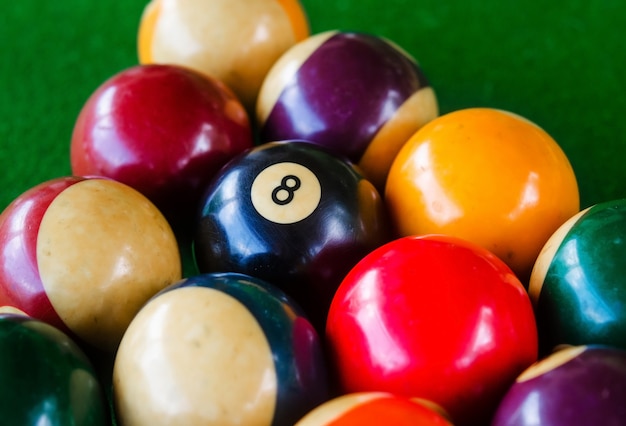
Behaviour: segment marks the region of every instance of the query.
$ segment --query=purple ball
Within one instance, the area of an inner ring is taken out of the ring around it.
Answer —
[[[622,425],[626,416],[626,351],[611,347],[597,346],[573,346],[558,350],[529,368],[521,374],[503,398],[492,421],[492,426],[514,425],[518,426],[533,425],[569,426],[574,425]]]
[[[346,157],[359,165],[366,175],[376,186],[381,187],[393,159],[401,147],[415,131],[438,115],[438,106],[434,92],[416,60],[406,52],[389,40],[367,33],[328,31],[304,40],[285,53],[269,72],[261,89],[257,106],[257,118],[260,125],[260,137],[262,142],[293,139],[307,140],[324,146],[336,154]]]

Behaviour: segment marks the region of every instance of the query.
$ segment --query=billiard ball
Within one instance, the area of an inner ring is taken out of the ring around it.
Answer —
[[[0,314],[14,314],[28,316],[25,312],[19,309],[12,306],[4,305],[5,306],[0,306]]]
[[[252,146],[252,133],[248,117],[240,102],[225,85],[217,80],[177,66],[167,65],[147,65],[128,68],[109,78],[93,92],[82,108],[74,126],[71,142],[71,160],[72,174],[80,176],[105,176],[129,185],[149,198],[166,216],[176,228],[192,221],[201,190],[220,167],[234,156]]]
[[[113,371],[113,392],[116,411],[121,424],[248,425],[290,425],[328,398],[327,373],[318,334],[298,306],[279,289],[259,279],[236,273],[218,273],[193,276],[169,287],[150,300],[133,320],[123,338],[116,356]]]
[[[15,308],[34,318],[47,322],[85,343],[106,351],[114,351],[128,323],[146,300],[167,285],[181,279],[181,263],[178,244],[170,226],[158,209],[141,194],[124,184],[105,178],[60,177],[40,184],[26,191],[9,205],[0,216],[0,305]]]
[[[317,407],[300,420],[295,426],[327,426],[376,425],[411,426],[417,425],[424,426],[452,426],[445,414],[425,403],[416,399],[411,399],[383,392],[363,392],[343,395],[334,398]]]
[[[138,36],[138,51],[140,64],[167,63],[182,65],[212,76],[222,81],[231,88],[249,111],[253,111],[260,86],[268,71],[281,54],[297,42],[307,37],[310,31],[306,13],[298,0],[153,0],[146,5],[140,20]]]
[[[318,143],[358,164],[367,178],[382,192],[390,164],[400,148],[418,128],[438,115],[438,104],[433,90],[415,59],[393,42],[378,36],[363,32],[327,31],[310,37],[300,42],[283,54],[271,69],[262,85],[257,104],[257,119],[260,127],[261,141],[292,139],[303,139]]]
[[[595,345],[587,346],[580,345],[559,349],[530,367],[520,375],[502,399],[492,422],[493,426],[513,425],[518,426],[543,425],[561,426],[580,425],[623,425],[626,414],[626,351],[612,347]]]
[[[110,425],[108,406],[97,374],[92,364],[83,351],[67,334],[44,322],[22,315],[0,314],[0,375],[2,382],[0,389],[0,417],[4,425],[58,425],[65,424],[90,426],[95,425]]]
[[[456,236],[475,243],[494,253],[509,265],[526,287],[534,263],[542,247],[554,231],[571,216],[579,211],[579,194],[576,177],[567,156],[554,139],[537,125],[516,114],[492,108],[468,108],[448,113],[435,119],[417,131],[403,147],[391,166],[384,195],[391,219],[399,236],[439,233]]]
[[[626,280],[624,272],[624,252],[626,244],[626,198],[594,204],[573,216],[554,232],[539,254],[531,275],[529,293],[535,306],[542,350],[550,353],[555,346],[563,344],[575,345],[604,344],[626,349]]]
[[[313,144],[300,141],[282,141],[264,144],[242,154],[227,164],[208,187],[202,201],[194,245],[195,258],[200,272],[240,272],[263,279],[279,287],[297,301],[317,326],[323,323],[334,292],[346,273],[363,256],[388,240],[388,224],[381,197],[371,183],[362,177],[350,163]]]
[[[403,237],[392,241],[368,254],[349,272],[337,290],[329,310],[326,333],[330,364],[340,393],[383,391],[403,396],[423,398],[441,406],[456,425],[480,425],[493,414],[499,400],[520,373],[538,359],[537,331],[531,303],[526,290],[510,268],[492,253],[477,245],[452,236],[428,235]]]

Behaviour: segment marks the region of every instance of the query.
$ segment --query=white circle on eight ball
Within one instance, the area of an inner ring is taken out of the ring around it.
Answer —
[[[251,198],[253,206],[260,215],[271,222],[282,224],[291,224],[303,220],[312,214],[318,206],[321,199],[321,185],[316,175],[309,169],[303,165],[291,162],[283,162],[271,165],[260,172],[254,180],[251,187]]]

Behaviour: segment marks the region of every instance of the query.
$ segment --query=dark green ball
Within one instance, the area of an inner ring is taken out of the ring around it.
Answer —
[[[110,424],[105,397],[94,368],[82,349],[66,334],[52,326],[40,321],[22,315],[8,314],[0,314],[0,418],[3,425],[85,425],[94,426]]]

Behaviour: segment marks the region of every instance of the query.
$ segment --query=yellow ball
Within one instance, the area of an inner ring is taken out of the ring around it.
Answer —
[[[452,235],[471,241],[493,252],[509,265],[522,281],[526,282],[535,261],[543,245],[557,228],[580,209],[579,193],[575,174],[565,153],[551,136],[535,124],[517,114],[490,108],[470,108],[446,114],[432,121],[416,132],[403,147],[392,164],[385,190],[385,197],[393,223],[401,236],[436,233]]]

